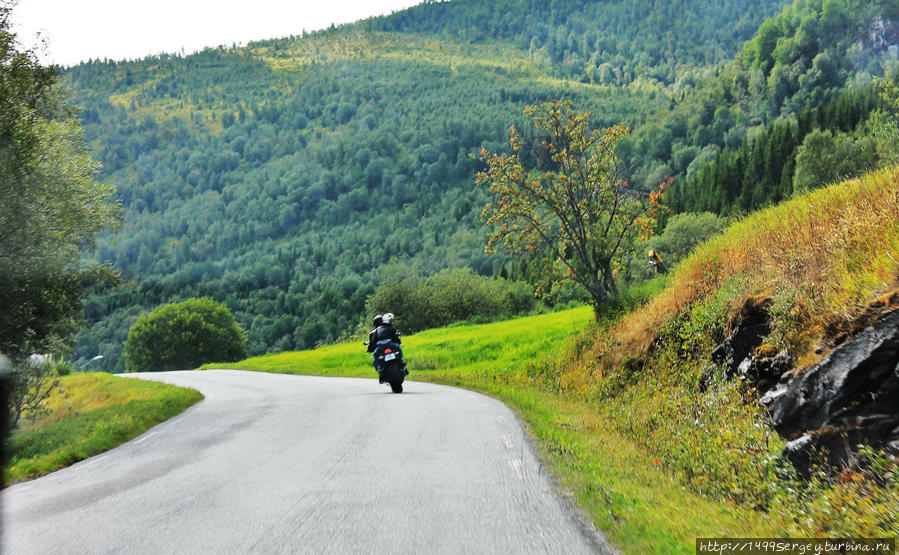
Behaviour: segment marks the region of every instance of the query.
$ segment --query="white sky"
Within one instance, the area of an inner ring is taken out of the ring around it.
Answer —
[[[12,14],[13,28],[20,42],[28,48],[38,45],[35,36],[39,32],[48,43],[47,53],[41,56],[42,62],[70,66],[89,59],[134,59],[161,53],[194,52],[208,46],[243,44],[255,40],[283,37],[359,20],[376,15],[386,14],[418,4],[420,0],[92,0],[18,0]]]

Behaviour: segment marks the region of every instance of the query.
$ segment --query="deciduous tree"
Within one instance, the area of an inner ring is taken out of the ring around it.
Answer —
[[[10,3],[0,0],[0,351],[12,358],[12,370],[9,376],[10,392],[6,407],[14,426],[25,411],[35,413],[56,385],[56,364],[35,364],[28,361],[32,353],[64,354],[70,349],[74,332],[83,320],[81,300],[87,286],[98,278],[114,279],[113,271],[96,268],[81,269],[81,248],[89,244],[100,230],[119,221],[119,209],[109,202],[113,187],[95,182],[98,167],[89,154],[74,112],[56,88],[57,76],[55,68],[42,66],[31,51],[19,49],[15,34],[10,31]]]
[[[102,228],[118,223],[119,209],[108,201],[115,189],[94,180],[98,167],[89,154],[73,111],[56,90],[56,72],[54,68],[41,66],[32,52],[18,50],[15,35],[9,29],[10,7],[0,1],[0,308],[0,350],[12,358],[15,365],[33,352],[58,353],[65,351],[81,318],[81,299],[87,283],[111,272],[87,271],[80,269],[81,248],[90,243]]]
[[[883,108],[874,114],[871,123],[876,141],[879,155],[885,165],[899,163],[899,85],[897,85],[897,78],[899,71],[891,78],[884,78],[876,80],[880,96],[883,102]]]
[[[532,116],[535,132],[544,138],[537,144],[526,144],[526,139],[514,126],[510,128],[511,154],[492,154],[482,149],[480,158],[487,168],[477,174],[476,183],[488,186],[493,197],[482,212],[482,216],[491,228],[486,249],[489,254],[500,248],[519,256],[536,256],[543,280],[536,291],[539,295],[565,280],[572,280],[588,291],[596,312],[616,291],[615,275],[623,245],[634,236],[648,237],[661,207],[660,203],[666,182],[651,192],[631,191],[622,176],[619,161],[615,151],[616,143],[629,132],[621,124],[605,129],[590,129],[589,114],[575,111],[570,101],[554,101],[526,108],[525,114]]]

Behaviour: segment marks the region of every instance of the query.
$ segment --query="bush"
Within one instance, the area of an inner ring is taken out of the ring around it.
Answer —
[[[195,368],[207,362],[233,362],[247,357],[246,333],[238,325],[227,307],[208,298],[199,298],[162,306],[139,318],[131,328],[124,344],[124,354],[127,370],[136,372],[151,371],[167,371],[179,369]]]
[[[71,369],[70,363],[59,361],[44,355],[34,355],[27,359],[14,362],[9,375],[9,392],[7,400],[8,421],[11,428],[16,428],[24,414],[39,415],[45,410],[45,403],[47,399],[59,386],[59,376],[69,373]]]
[[[400,328],[410,334],[425,329],[444,326],[451,323],[464,320],[491,320],[523,313],[533,309],[534,299],[531,288],[526,284],[498,278],[494,279],[474,274],[468,269],[443,270],[426,279],[410,276],[382,283],[366,301],[367,314],[377,314],[390,311],[398,315]]]
[[[642,258],[648,250],[653,249],[659,254],[666,267],[670,270],[681,260],[691,253],[694,248],[724,230],[727,224],[727,220],[708,212],[700,213],[683,213],[672,216],[668,221],[662,233],[649,239],[644,248],[636,258],[639,263],[638,275],[645,280],[654,277],[655,272],[649,264]]]

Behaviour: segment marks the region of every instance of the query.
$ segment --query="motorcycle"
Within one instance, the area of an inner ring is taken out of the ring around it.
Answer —
[[[388,383],[394,393],[403,393],[403,382],[408,372],[406,368],[400,344],[388,339],[378,341],[372,354],[374,366],[379,375],[379,383]],[[368,345],[368,341],[363,344]]]

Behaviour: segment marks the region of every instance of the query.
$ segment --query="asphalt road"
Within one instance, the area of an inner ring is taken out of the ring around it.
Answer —
[[[198,388],[207,398],[182,414],[118,448],[36,480],[12,486],[2,492],[3,551],[7,553],[529,553],[592,553],[611,551],[603,539],[560,493],[542,467],[513,413],[498,401],[464,390],[407,381],[405,394],[396,395],[373,380],[306,377],[221,370],[140,375],[145,378]]]

